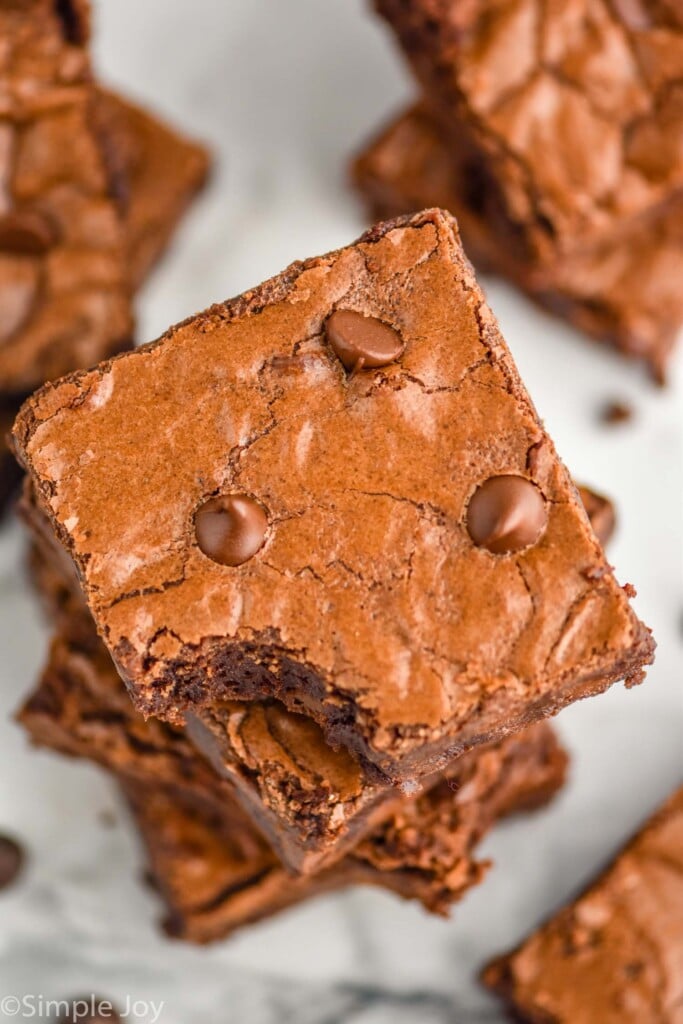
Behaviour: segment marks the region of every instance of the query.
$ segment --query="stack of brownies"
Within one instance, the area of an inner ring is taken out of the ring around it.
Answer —
[[[116,776],[130,803],[149,852],[151,873],[168,907],[167,930],[191,940],[208,941],[314,894],[351,883],[382,885],[441,913],[484,873],[473,848],[486,829],[503,814],[542,803],[561,785],[567,760],[543,718],[618,681],[639,682],[653,655],[653,640],[630,607],[631,589],[617,584],[577,490],[545,432],[464,255],[454,219],[441,210],[429,210],[374,227],[353,246],[290,266],[281,276],[173,327],[159,341],[43,388],[25,403],[14,427],[14,445],[27,474],[22,507],[34,539],[30,562],[56,632],[45,674],[19,716],[36,742],[102,763]],[[597,529],[609,531],[609,508],[588,494]]]
[[[389,217],[430,206],[443,206],[457,215],[467,253],[479,268],[504,275],[543,306],[625,354],[644,360],[661,380],[683,317],[683,149],[683,7],[672,0],[575,0],[547,5],[535,0],[373,0],[377,9],[392,26],[418,79],[423,96],[417,104],[394,119],[357,159],[352,170],[355,182],[375,217]]]
[[[22,400],[44,382],[132,347],[133,336],[132,298],[166,248],[185,209],[206,178],[209,160],[203,148],[183,138],[141,108],[101,88],[93,77],[89,56],[89,12],[87,0],[25,0],[0,4],[0,109],[0,405],[0,508],[8,503],[18,479],[18,467],[3,443]]]

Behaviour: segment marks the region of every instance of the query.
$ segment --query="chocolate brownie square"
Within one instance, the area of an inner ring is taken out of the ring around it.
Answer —
[[[612,865],[586,892],[529,938],[520,948],[490,965],[484,973],[484,982],[504,998],[519,1021],[537,1024],[680,1024],[683,1001],[683,789],[679,789],[616,858]]]
[[[185,138],[140,107],[110,92],[98,90],[98,119],[108,154],[115,154],[118,164],[118,192],[121,197],[128,274],[136,287],[142,283],[167,249],[172,235],[191,200],[203,185],[208,174],[209,160],[207,152],[203,147]],[[21,477],[19,466],[4,442],[25,396],[10,395],[0,399],[0,513],[5,509]],[[65,361],[59,372],[66,372],[74,368],[69,351],[64,351]]]
[[[224,699],[275,699],[316,719],[332,746],[346,746],[384,779],[409,780],[433,772],[474,744],[488,742],[620,680],[639,682],[654,652],[650,633],[637,619],[604,557],[576,491],[522,385],[509,353],[461,249],[454,221],[442,211],[434,210],[375,227],[353,246],[294,266],[262,287],[183,322],[152,345],[42,389],[24,406],[14,429],[17,449],[33,480],[40,506],[76,563],[91,612],[140,710],[175,721]]]
[[[0,66],[0,173],[3,199],[0,211],[0,393],[25,393],[49,378],[80,366],[90,365],[129,346],[133,330],[123,228],[99,136],[98,112],[85,45],[87,40],[86,5],[67,2],[57,4],[49,0],[30,0],[0,5],[0,37],[4,42]]]
[[[657,379],[663,380],[668,360],[683,322],[683,296],[679,285],[683,264],[683,197],[678,194],[623,229],[617,240],[609,238],[544,266],[517,257],[504,238],[498,236],[486,213],[486,197],[492,186],[463,147],[448,143],[436,119],[423,103],[412,108],[388,125],[352,163],[352,181],[368,205],[371,217],[392,217],[433,205],[444,206],[456,216],[466,252],[479,269],[500,274],[510,280],[546,310],[554,312],[594,338],[614,346],[624,354],[646,360]]]
[[[483,0],[375,0],[376,9],[389,21],[430,100],[454,142],[470,150],[494,188],[487,197],[491,222],[504,227],[516,254],[538,262],[574,251],[607,236],[618,237],[625,223],[664,202],[683,185],[683,153],[679,144],[683,123],[683,17],[678,5],[666,3],[613,3],[606,0],[572,0],[547,6],[534,0],[495,3]]]

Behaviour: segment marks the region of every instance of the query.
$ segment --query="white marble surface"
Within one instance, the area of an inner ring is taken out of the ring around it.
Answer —
[[[0,995],[59,997],[92,991],[116,999],[164,1000],[162,1024],[214,1020],[238,1024],[353,1022],[357,1024],[500,1021],[503,1015],[476,985],[476,971],[487,958],[515,941],[586,879],[653,806],[683,779],[682,592],[683,477],[682,367],[679,359],[669,390],[659,393],[642,375],[538,312],[503,285],[491,282],[488,293],[533,396],[573,474],[617,498],[621,526],[612,550],[619,577],[638,586],[637,608],[659,640],[658,660],[644,687],[628,692],[622,688],[562,713],[558,725],[574,756],[571,785],[549,812],[502,827],[483,846],[498,866],[446,924],[383,893],[364,890],[318,900],[210,950],[190,950],[158,936],[155,899],[139,884],[140,854],[111,785],[94,769],[31,750],[9,716],[32,685],[47,638],[21,574],[22,538],[16,524],[0,532],[0,829],[15,831],[29,845],[30,864],[20,886],[0,896]],[[364,227],[361,211],[345,186],[345,159],[351,150],[411,93],[411,86],[384,30],[356,0],[99,0],[97,52],[105,77],[158,107],[212,142],[219,162],[212,188],[185,227],[174,251],[140,299],[140,338],[148,341],[176,319],[251,286],[295,258],[327,250],[355,237]],[[597,422],[597,409],[608,397],[627,398],[637,410],[634,423],[608,429]],[[102,808],[113,808],[118,825],[107,829],[101,822]]]

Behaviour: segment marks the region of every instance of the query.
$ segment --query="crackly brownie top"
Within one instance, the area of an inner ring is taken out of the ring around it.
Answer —
[[[588,234],[612,230],[619,219],[657,203],[671,190],[683,185],[683,151],[679,142],[683,128],[683,14],[679,3],[638,0],[570,0],[552,5],[533,0],[375,0],[378,8],[396,29],[424,81],[442,101],[446,115],[466,118],[480,153],[497,161],[497,179],[509,214],[523,232],[531,232],[552,249],[567,244],[583,245]]]
[[[5,392],[26,392],[51,377],[94,363],[120,350],[129,340],[132,328],[123,247],[123,228],[111,188],[110,175],[100,141],[87,55],[83,44],[87,36],[87,8],[81,3],[30,0],[0,4],[0,213],[0,389]]]
[[[611,671],[643,643],[644,634],[607,565],[573,485],[537,417],[461,249],[452,219],[438,210],[374,228],[355,245],[291,268],[258,289],[174,327],[157,343],[41,390],[24,408],[16,427],[17,443],[31,469],[42,505],[77,562],[91,609],[115,658],[143,705],[173,716],[176,676],[193,679],[192,703],[210,703],[221,691],[228,651],[247,651],[249,663],[277,674],[279,661],[297,665],[335,703],[353,703],[356,727],[372,734],[377,749],[390,742],[396,729],[432,730],[467,719],[493,698],[524,706],[565,678]],[[241,662],[232,690],[254,683]]]
[[[587,893],[549,922],[515,952],[490,966],[484,980],[508,998],[524,1019],[550,1021],[556,1024],[679,1024],[683,1003],[683,789],[678,791]]]

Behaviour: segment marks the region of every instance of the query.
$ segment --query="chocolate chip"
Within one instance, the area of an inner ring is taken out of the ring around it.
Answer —
[[[601,544],[605,546],[612,537],[616,527],[616,516],[613,504],[607,499],[585,487],[579,486],[578,491],[594,531]]]
[[[56,234],[53,225],[46,218],[36,211],[14,211],[0,218],[0,250],[17,255],[35,256],[44,254],[56,242]]]
[[[16,841],[7,836],[0,835],[0,889],[3,889],[11,885],[16,879],[20,873],[24,863],[25,858],[23,849]]]
[[[328,319],[326,325],[326,333],[329,344],[347,370],[357,371],[363,368],[378,368],[389,364],[399,358],[404,348],[403,341],[396,330],[379,319],[349,310],[337,310]]]
[[[496,554],[506,554],[524,549],[539,539],[547,524],[547,512],[545,502],[539,488],[526,478],[514,475],[501,475],[489,479],[479,486],[470,500],[467,513],[467,523],[469,534],[476,545]]]
[[[625,402],[615,400],[607,403],[601,411],[601,419],[605,424],[613,425],[630,421],[634,415],[633,408]]]
[[[234,567],[241,565],[255,555],[263,544],[268,526],[266,512],[254,499],[242,494],[232,494],[212,498],[203,504],[195,514],[195,529],[198,546],[207,557],[222,565]]]

